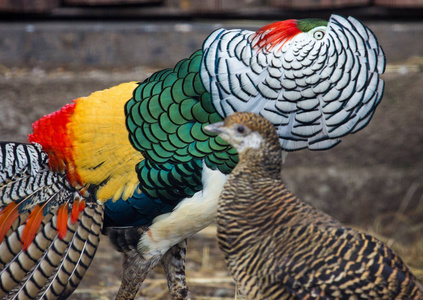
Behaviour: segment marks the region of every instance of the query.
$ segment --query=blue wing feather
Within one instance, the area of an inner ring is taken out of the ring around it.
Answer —
[[[147,196],[147,195],[140,192],[135,192],[133,196],[126,200],[118,199],[120,200],[114,201],[110,200],[105,203],[105,214],[104,223],[105,227],[114,226],[147,226],[151,225],[154,218],[159,215],[166,213],[171,212],[178,201],[175,201],[175,205],[165,203],[159,199],[154,199]]]

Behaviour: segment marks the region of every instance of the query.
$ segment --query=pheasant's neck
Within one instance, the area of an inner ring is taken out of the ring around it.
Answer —
[[[234,169],[225,184],[224,190],[221,195],[219,202],[219,209],[223,210],[228,209],[230,210],[235,209],[240,212],[242,211],[249,215],[250,211],[254,214],[252,207],[259,201],[260,205],[267,206],[271,205],[274,201],[279,202],[280,200],[274,197],[270,197],[274,194],[289,193],[283,184],[280,171],[274,170],[274,176],[268,177],[264,177],[259,173],[257,168],[251,168],[246,166]],[[271,165],[263,167],[266,168],[271,168]],[[269,197],[265,197],[266,193]],[[284,205],[284,203],[280,203],[280,205]]]
[[[239,154],[239,162],[238,164],[231,173],[235,177],[240,177],[244,180],[255,180],[260,178],[273,180],[281,180],[282,162],[282,152],[279,144],[268,144],[266,143],[261,146],[261,150],[257,151],[253,149],[248,149]]]
[[[291,194],[285,187],[281,179],[282,163],[281,151],[273,151],[265,146],[266,150],[258,151],[246,151],[240,154],[240,162],[231,173],[225,185],[219,201],[219,212],[221,217],[225,218],[225,211],[237,211],[240,218],[244,217],[249,219],[262,217],[256,212],[255,206],[264,207],[274,206],[276,202],[279,207],[286,205],[280,196],[287,194]],[[263,213],[268,213],[264,210]]]
[[[243,163],[241,159],[240,163],[233,171],[226,182],[222,193],[219,200],[217,220],[218,230],[217,234],[219,246],[226,254],[226,258],[231,260],[233,249],[241,245],[247,249],[266,243],[264,239],[272,236],[277,227],[277,231],[282,232],[285,226],[289,226],[290,221],[293,217],[297,219],[296,214],[298,207],[298,199],[293,196],[284,186],[281,179],[280,168],[271,169],[270,177],[263,171],[273,166],[266,164],[259,166],[257,164]]]

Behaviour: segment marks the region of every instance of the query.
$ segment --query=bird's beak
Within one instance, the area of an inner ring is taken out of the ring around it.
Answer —
[[[224,122],[219,122],[211,124],[205,126],[204,129],[206,131],[212,133],[217,134],[217,135],[223,132],[222,127],[224,126]]]

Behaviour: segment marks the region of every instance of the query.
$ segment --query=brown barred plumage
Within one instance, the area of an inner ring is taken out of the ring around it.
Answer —
[[[277,136],[272,124],[261,117],[250,113],[237,113],[228,117],[224,123],[209,126],[205,129],[217,133],[239,150],[240,161],[231,174],[220,197],[218,212],[218,237],[219,247],[224,251],[228,268],[243,292],[251,299],[417,299],[423,299],[423,287],[398,256],[382,242],[371,236],[347,227],[328,215],[313,208],[296,197],[286,189],[281,179],[281,152]],[[262,139],[257,139],[257,132]]]

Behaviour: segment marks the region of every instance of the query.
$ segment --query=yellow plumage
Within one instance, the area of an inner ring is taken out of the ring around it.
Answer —
[[[72,143],[76,169],[83,183],[101,185],[97,192],[97,199],[102,202],[111,198],[115,200],[121,198],[126,199],[132,195],[138,185],[138,179],[135,170],[136,165],[144,159],[140,152],[134,149],[129,141],[125,121],[124,105],[132,96],[133,90],[138,86],[137,82],[130,82],[121,84],[106,90],[96,92],[87,97],[79,98],[76,102],[76,107],[68,128],[69,134],[75,138]]]

